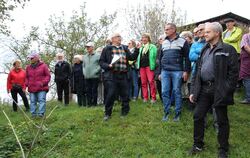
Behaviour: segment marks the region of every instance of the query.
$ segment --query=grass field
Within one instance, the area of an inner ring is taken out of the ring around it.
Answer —
[[[47,157],[54,158],[143,158],[184,158],[188,157],[187,152],[192,145],[193,127],[192,112],[188,111],[184,106],[180,122],[173,122],[174,112],[170,116],[170,122],[161,122],[163,111],[162,104],[158,102],[154,105],[144,103],[140,100],[136,102],[131,102],[131,110],[128,116],[124,118],[120,118],[120,104],[116,104],[113,113],[111,120],[107,122],[103,122],[103,106],[85,108],[79,108],[75,103],[71,103],[68,107],[61,106],[58,102],[49,102],[47,106],[47,114],[54,106],[59,105],[52,115],[44,122],[47,130],[42,131],[32,151],[31,156],[37,158],[41,157],[61,138],[56,147],[49,153]],[[234,106],[230,106],[228,112],[231,126],[230,137],[230,158],[250,158],[250,106],[237,104]],[[0,118],[0,157],[21,157],[20,149],[16,141],[11,129],[8,125],[7,120],[1,111]],[[12,121],[26,153],[35,135],[37,130],[30,124],[25,123],[24,118],[20,111],[17,113],[13,113],[10,107],[2,106]],[[212,116],[208,116],[208,128],[205,134],[205,151],[192,157],[197,158],[213,158],[217,157],[217,148],[218,146],[215,131],[212,126],[213,121]],[[38,124],[43,120],[35,118],[34,122]],[[239,95],[236,95],[236,101],[239,100]]]

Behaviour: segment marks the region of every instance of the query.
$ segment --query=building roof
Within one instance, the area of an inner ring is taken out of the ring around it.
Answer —
[[[235,19],[238,23],[240,23],[244,25],[250,25],[250,20],[246,18],[235,14],[231,12],[221,15],[211,18],[197,22],[183,26],[181,27],[186,27],[194,25],[197,26],[202,23],[211,22],[217,21],[223,23],[223,20],[227,18],[231,18]]]

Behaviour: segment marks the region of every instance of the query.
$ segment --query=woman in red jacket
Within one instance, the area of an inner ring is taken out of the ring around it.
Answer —
[[[26,75],[25,70],[24,71],[21,67],[21,61],[19,60],[15,60],[13,64],[13,68],[8,75],[7,82],[7,90],[9,94],[10,92],[13,99],[13,109],[16,113],[17,109],[17,104],[18,100],[17,95],[18,94],[21,96],[25,107],[26,107],[26,111],[30,110],[29,109],[29,105],[25,92],[26,92],[25,79]]]

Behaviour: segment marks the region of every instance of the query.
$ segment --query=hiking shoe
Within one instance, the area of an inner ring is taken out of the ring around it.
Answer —
[[[110,117],[109,115],[105,115],[103,119],[103,121],[107,121],[111,118]]]
[[[203,149],[198,147],[195,145],[189,150],[188,155],[193,155],[198,153],[202,151]]]
[[[180,121],[180,113],[176,113],[176,114],[173,119],[174,122],[176,122]]]
[[[164,121],[164,122],[168,121],[168,115],[170,114],[167,113],[163,116],[162,121]]]
[[[228,158],[228,154],[225,150],[221,149],[220,151],[219,149],[218,158]]]

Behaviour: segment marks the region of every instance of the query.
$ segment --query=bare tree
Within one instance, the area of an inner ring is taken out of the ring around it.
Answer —
[[[176,25],[181,25],[186,22],[186,15],[183,15],[179,9],[175,9],[175,0],[173,0],[172,5],[172,9],[168,9],[168,4],[163,0],[159,0],[152,2],[152,0],[148,0],[147,3],[140,4],[136,6],[134,6],[126,7],[130,9],[125,9],[125,14],[127,17],[127,22],[129,31],[129,35],[131,38],[140,39],[141,35],[144,33],[150,33],[153,42],[156,42],[158,38],[164,31],[164,25],[168,22],[172,22],[178,24]]]

